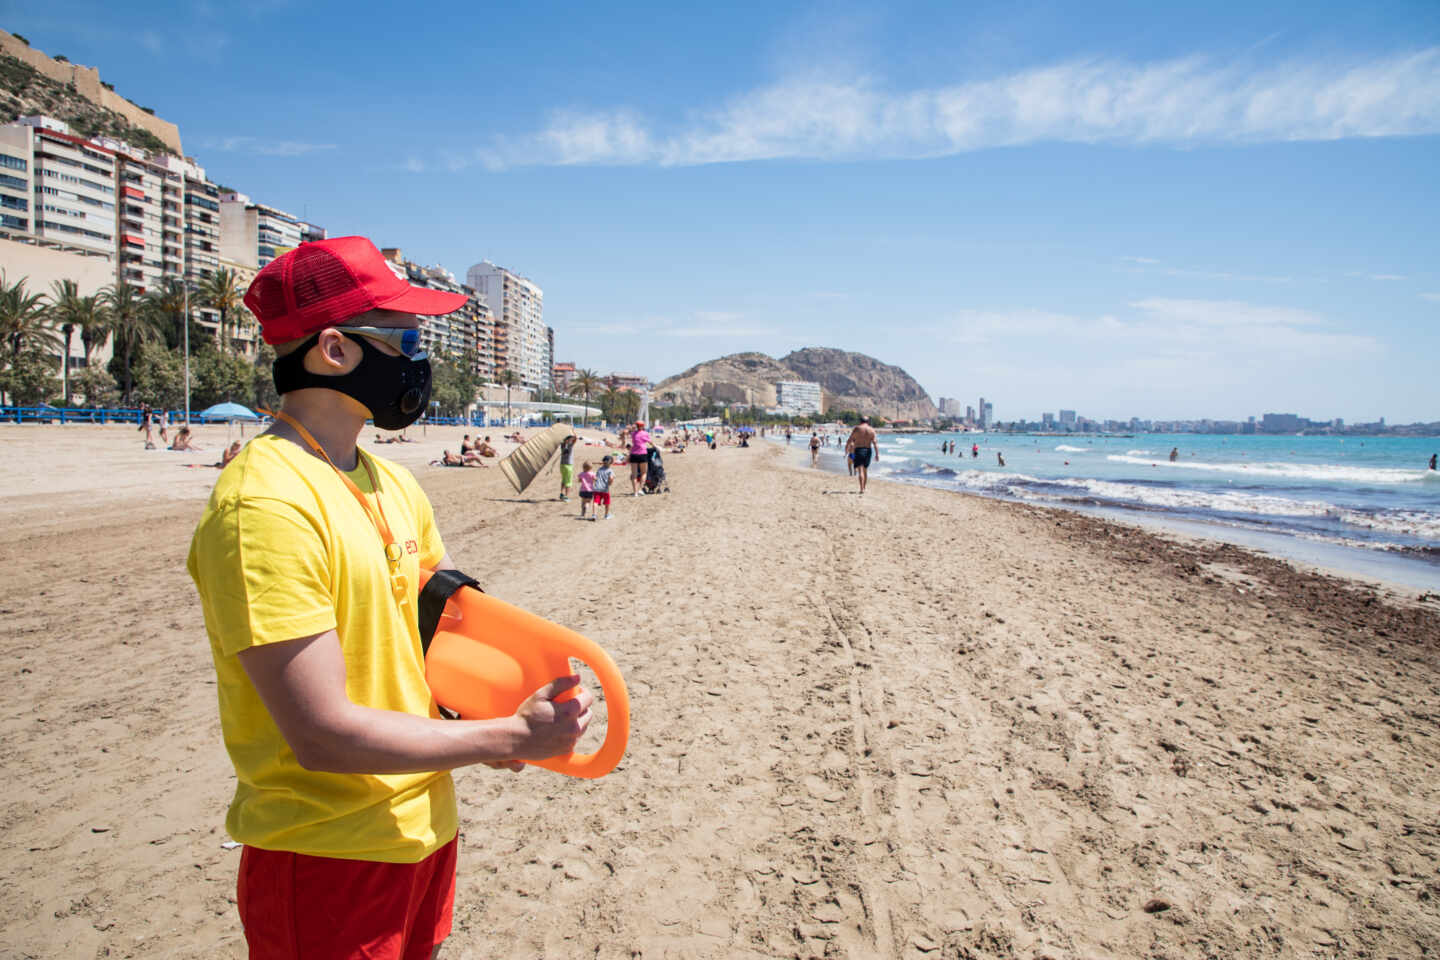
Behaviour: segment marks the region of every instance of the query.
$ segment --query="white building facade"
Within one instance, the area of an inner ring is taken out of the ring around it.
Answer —
[[[220,196],[220,254],[229,259],[262,267],[289,250],[299,246],[310,225],[303,225],[299,218],[276,208],[254,202],[246,194],[231,192]]]
[[[800,414],[817,414],[822,412],[822,391],[819,383],[800,381],[780,381],[776,383],[777,406],[785,411]]]
[[[523,386],[533,390],[549,389],[553,378],[550,335],[543,319],[543,290],[531,280],[487,260],[468,268],[466,284],[479,293],[490,309],[493,325],[496,374],[506,369],[514,371]]]

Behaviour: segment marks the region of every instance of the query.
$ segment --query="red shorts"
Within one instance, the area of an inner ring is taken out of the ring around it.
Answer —
[[[593,495],[593,501],[595,505],[606,505],[607,507],[611,505],[611,496],[609,491],[596,491]]]
[[[237,887],[237,905],[252,958],[300,958],[320,960],[427,960],[451,931],[458,837],[417,864],[396,864],[320,857],[243,847]]]

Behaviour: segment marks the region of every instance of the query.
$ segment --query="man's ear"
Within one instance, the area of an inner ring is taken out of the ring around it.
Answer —
[[[328,371],[347,366],[346,346],[348,341],[344,335],[334,328],[327,328],[320,333],[314,353],[316,360]]]

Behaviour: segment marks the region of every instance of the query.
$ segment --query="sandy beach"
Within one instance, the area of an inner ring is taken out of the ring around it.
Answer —
[[[518,498],[498,471],[426,466],[467,429],[439,428],[418,442],[374,448],[412,467],[431,497],[450,553],[492,593],[584,632],[609,650],[627,675],[633,710],[629,756],[610,777],[588,782],[533,769],[515,777],[481,768],[457,772],[463,832],[454,930],[445,957],[939,957],[968,960],[1160,957],[1433,957],[1440,935],[1440,599],[1381,592],[1222,545],[1178,543],[1074,514],[877,481],[862,499],[846,477],[795,468],[777,447],[702,449],[667,457],[670,495],[616,499],[614,522],[584,523],[554,498],[554,469]],[[8,679],[2,720],[0,957],[244,957],[233,897],[238,851],[226,848],[223,820],[234,781],[219,735],[213,677],[198,600],[182,564],[228,428],[200,428],[201,454],[143,451],[134,427],[0,426],[4,583],[0,593],[0,667]]]

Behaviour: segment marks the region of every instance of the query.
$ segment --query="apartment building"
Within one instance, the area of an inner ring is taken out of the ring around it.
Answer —
[[[67,124],[49,117],[25,117],[0,129],[0,169],[7,177],[0,189],[0,229],[5,236],[86,255],[107,257],[113,262],[117,256],[116,231],[116,159],[113,152],[70,133]]]
[[[166,277],[178,279],[183,275],[183,243],[178,212],[181,196],[180,178],[161,163],[124,141],[111,137],[97,137],[94,143],[112,152],[115,156],[118,278],[144,292],[159,287]],[[170,224],[166,223],[166,201],[171,203]]]
[[[543,291],[533,281],[487,260],[469,267],[466,283],[483,297],[492,314],[495,334],[494,342],[496,374],[513,369],[524,387],[535,390],[550,388],[552,381],[553,340],[543,321]]]
[[[607,383],[616,390],[635,392],[643,395],[648,391],[650,385],[647,378],[639,374],[620,372],[613,372],[605,378]]]
[[[568,393],[577,371],[575,363],[571,362],[557,362],[552,364],[552,377],[553,389],[560,394]]]
[[[458,281],[452,272],[441,266],[422,266],[405,260],[400,248],[384,248],[381,252],[397,275],[413,285],[467,295],[469,299],[460,309],[448,315],[433,317],[420,317],[420,329],[422,344],[427,351],[459,357],[469,351],[474,355],[474,371],[486,379],[492,379],[495,373],[492,321],[490,310],[474,289]]]
[[[184,184],[183,209],[185,248],[185,279],[196,287],[219,268],[221,234],[220,215],[220,188],[208,180],[204,170],[189,160],[182,164],[181,172]]]
[[[307,231],[324,235],[323,229],[305,223],[304,228],[300,219],[277,208],[254,202],[245,194],[231,191],[219,197],[220,229],[220,253],[230,259],[263,267],[280,255],[300,245]]]

